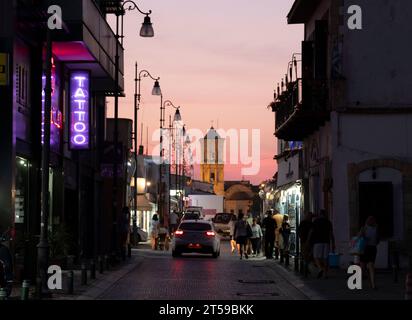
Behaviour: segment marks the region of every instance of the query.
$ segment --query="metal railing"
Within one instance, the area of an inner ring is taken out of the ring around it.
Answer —
[[[315,117],[317,116],[322,117],[328,109],[328,90],[326,81],[320,80],[307,80],[299,79],[293,82],[292,82],[287,85],[287,90],[280,95],[275,102],[276,118],[276,130],[286,123],[295,114],[302,111]]]
[[[302,103],[302,79],[299,79],[293,82],[292,82],[287,85],[288,89],[279,96],[275,102],[276,106],[276,129],[282,126],[292,115],[295,111],[299,109]]]

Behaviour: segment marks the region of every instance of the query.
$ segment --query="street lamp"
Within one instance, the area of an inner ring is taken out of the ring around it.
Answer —
[[[160,133],[161,134],[160,141],[161,145],[160,146],[160,155],[161,161],[160,170],[160,187],[162,183],[162,179],[163,151],[164,151],[163,146],[163,129],[165,121],[165,113],[166,107],[170,106],[177,110],[176,111],[174,117],[174,122],[177,121],[181,121],[180,107],[176,107],[171,100],[166,100],[161,105]],[[163,199],[162,194],[163,193],[161,188],[161,186],[159,190],[159,212],[163,217],[163,208],[162,203]],[[171,172],[170,168],[171,164],[169,162],[169,199],[168,210],[170,214],[170,196],[171,176]],[[177,184],[177,174],[176,176],[176,186]],[[169,152],[171,152],[170,149]]]
[[[186,179],[186,159],[185,150],[188,149],[189,158],[191,155],[191,150],[190,148],[191,140],[189,136],[190,135],[186,135],[186,129],[184,125],[183,130],[183,147],[182,166],[183,164],[182,171],[182,191],[181,200],[182,210],[184,206],[184,201],[183,197],[185,196],[184,191],[185,191]]]
[[[145,16],[145,18],[140,31],[140,36],[145,37],[153,37],[154,33],[151,21],[149,15],[153,12],[142,12],[134,1],[128,0],[123,3],[120,9],[116,11],[116,43],[115,66],[114,96],[114,137],[113,142],[114,146],[113,177],[113,187],[112,210],[112,254],[114,259],[116,258],[118,249],[117,244],[117,193],[118,157],[119,153],[118,146],[118,127],[119,111],[118,113],[119,105],[119,66],[120,62],[119,51],[119,38],[123,47],[123,43],[124,33],[123,34],[124,27],[123,18],[126,12],[136,10]],[[119,29],[120,19],[121,21],[121,34],[119,34]]]
[[[135,244],[137,237],[137,200],[138,192],[137,188],[138,184],[138,173],[137,169],[138,159],[138,110],[140,109],[141,97],[141,81],[145,78],[150,77],[154,81],[154,85],[152,91],[152,95],[161,96],[161,90],[159,82],[160,78],[158,77],[156,78],[151,75],[149,71],[145,70],[138,72],[138,66],[136,62],[135,67],[135,88],[134,111],[134,145],[135,155],[136,169],[134,175],[134,186],[135,184],[134,193],[134,204],[133,227],[133,237]]]

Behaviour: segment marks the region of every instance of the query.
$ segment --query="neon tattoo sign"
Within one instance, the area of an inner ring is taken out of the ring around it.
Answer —
[[[90,104],[90,97],[89,93],[90,81],[90,76],[88,71],[76,71],[71,73],[70,82],[70,94],[71,92],[70,101],[70,148],[79,150],[84,149],[89,149],[89,140],[90,124],[89,120]]]

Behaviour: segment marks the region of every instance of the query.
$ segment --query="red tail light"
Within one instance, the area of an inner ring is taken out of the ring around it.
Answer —
[[[208,231],[206,232],[207,236],[215,236],[215,232],[213,231]]]
[[[185,233],[181,230],[177,230],[176,232],[175,230],[175,235],[178,236],[180,236],[184,234]]]

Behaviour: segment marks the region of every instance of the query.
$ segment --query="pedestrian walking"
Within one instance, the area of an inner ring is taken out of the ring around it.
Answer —
[[[244,254],[246,259],[248,259],[248,255],[246,251],[246,247],[248,236],[248,224],[245,219],[244,221],[244,217],[243,213],[239,213],[237,222],[235,223],[234,232],[235,237],[237,245],[238,245],[238,251],[240,255],[240,259],[244,258],[243,257],[243,252]]]
[[[323,276],[327,279],[328,267],[329,269],[328,262],[329,253],[335,251],[335,241],[334,237],[332,224],[327,217],[327,214],[325,210],[321,210],[319,216],[313,221],[313,225],[308,237],[308,242],[313,244],[313,255],[315,262],[317,266],[320,270],[317,277],[320,278]]]
[[[174,209],[171,213],[170,211],[169,220],[169,231],[172,236],[177,229],[179,216],[178,218],[178,216],[175,210]]]
[[[280,263],[285,263],[285,266],[289,266],[289,241],[291,230],[290,225],[288,219],[288,215],[284,215],[282,223],[280,228],[279,229],[279,241],[280,259]]]
[[[376,220],[374,216],[369,216],[366,221],[364,226],[360,229],[359,236],[364,237],[365,241],[365,246],[363,254],[360,255],[360,259],[362,270],[367,269],[369,279],[372,289],[377,289],[375,282],[375,263],[377,252],[377,246],[379,242],[379,237],[378,228]]]
[[[266,217],[264,218],[262,223],[264,227],[265,231],[264,235],[265,239],[265,253],[266,259],[273,259],[273,253],[275,238],[276,221],[274,220],[272,216],[272,212],[268,210],[266,213]]]
[[[157,250],[158,245],[158,241],[159,223],[159,219],[157,214],[154,214],[151,221],[150,226],[151,245],[151,246],[153,250]]]
[[[304,218],[299,225],[297,229],[297,233],[300,239],[302,254],[304,272],[304,276],[307,277],[309,273],[309,265],[312,260],[312,247],[310,243],[308,243],[308,237],[313,225],[312,221],[313,217],[313,213],[311,212],[307,212],[304,217]]]
[[[253,250],[252,248],[252,244],[251,240],[252,234],[251,227],[253,223],[253,215],[250,213],[248,213],[246,217],[246,221],[248,225],[248,229],[249,231],[246,248],[246,251],[248,255],[251,255]]]
[[[252,254],[256,256],[259,256],[260,254],[261,242],[263,235],[261,228],[259,224],[257,224],[257,220],[255,217],[252,221],[252,225],[251,227],[252,233],[252,237],[250,238],[252,245]]]
[[[160,250],[164,250],[168,251],[169,249],[169,244],[170,238],[168,230],[165,226],[163,220],[161,220],[159,221],[158,230],[158,243],[157,243],[159,251]]]
[[[235,252],[237,248],[234,230],[235,228],[235,224],[237,220],[235,214],[231,215],[231,220],[229,221],[230,233],[230,241],[232,255]]]
[[[281,241],[279,232],[283,221],[283,216],[280,212],[276,210],[273,216],[273,218],[275,221],[275,244],[274,242],[275,258],[276,260],[279,259],[280,251],[280,241]]]

